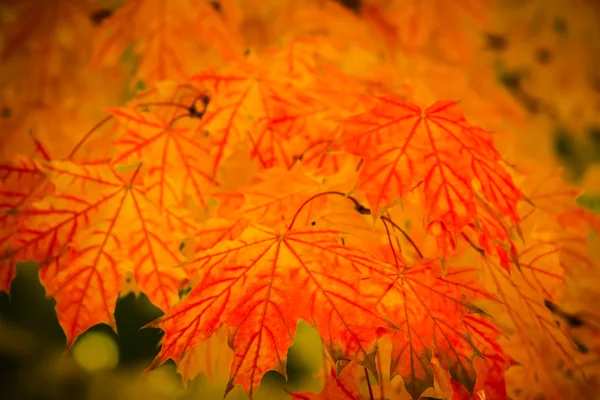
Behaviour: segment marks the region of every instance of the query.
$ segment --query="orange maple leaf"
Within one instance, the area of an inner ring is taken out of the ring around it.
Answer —
[[[3,142],[13,152],[34,156],[0,164],[0,290],[8,291],[18,261],[34,260],[40,264],[40,280],[57,302],[56,309],[70,348],[77,336],[98,322],[115,326],[113,313],[119,293],[138,287],[167,315],[149,325],[165,330],[161,349],[150,369],[172,357],[187,381],[201,370],[197,362],[215,341],[217,332],[226,333],[233,361],[219,366],[230,370],[226,394],[238,383],[252,398],[267,370],[275,369],[285,375],[286,355],[301,318],[317,329],[334,363],[326,366],[326,389],[320,395],[294,394],[295,398],[387,399],[393,397],[492,398],[578,395],[600,353],[598,313],[591,309],[599,279],[588,232],[600,230],[600,219],[575,205],[579,190],[565,185],[553,170],[547,177],[538,172],[547,167],[521,160],[510,171],[495,141],[509,139],[473,125],[508,127],[499,119],[514,119],[516,103],[483,98],[500,93],[498,85],[470,79],[464,65],[440,66],[431,58],[467,61],[472,53],[461,23],[480,25],[489,1],[408,1],[366,0],[356,16],[327,1],[294,2],[129,0],[98,18],[94,65],[111,64],[130,50],[137,58],[134,77],[153,85],[123,107],[116,107],[81,138],[72,134],[89,115],[84,107],[123,93],[104,89],[106,79],[87,79],[87,55],[78,44],[91,34],[90,14],[94,1],[46,3],[39,14],[35,1],[7,1],[18,17],[8,24],[1,56],[11,56],[0,72]],[[439,101],[424,109],[407,99],[465,98],[470,96],[469,123],[455,101]],[[31,128],[51,149],[22,140]],[[474,67],[488,82],[493,72],[476,63]],[[127,73],[119,64],[110,83]],[[449,15],[449,24],[434,26],[444,13]],[[265,51],[241,53],[245,45]],[[210,64],[227,59],[236,63],[222,66]],[[332,366],[347,365],[339,377]],[[77,41],[64,34],[78,30]],[[210,376],[214,362],[203,368]],[[469,81],[480,90],[466,90]],[[183,285],[190,293],[179,297]],[[463,46],[445,46],[453,40]]]
[[[454,101],[438,102],[424,110],[411,103],[388,96],[379,98],[380,104],[368,112],[343,120],[344,132],[341,139],[345,149],[365,159],[358,185],[365,193],[372,211],[375,216],[421,184],[425,197],[426,212],[430,219],[442,221],[451,232],[460,232],[466,225],[477,220],[477,205],[474,197],[477,190],[472,180],[476,180],[483,195],[497,210],[517,221],[516,205],[521,195],[502,166],[502,158],[494,146],[491,134],[468,124]]]
[[[296,135],[303,135],[307,120],[325,107],[310,96],[298,93],[292,85],[290,74],[273,74],[272,68],[262,66],[254,56],[250,60],[222,68],[202,71],[192,76],[192,82],[204,85],[211,95],[211,103],[204,118],[206,122],[200,130],[209,132],[211,143],[214,148],[213,175],[224,158],[240,143],[247,143],[253,156],[262,168],[277,166],[288,167],[292,158],[286,142]]]
[[[209,142],[195,129],[195,125],[175,126],[170,119],[165,119],[161,114],[122,108],[111,110],[112,114],[123,123],[126,130],[114,143],[114,154],[112,160],[113,164],[121,164],[142,161],[148,170],[147,181],[150,190],[148,194],[159,207],[182,206],[184,202],[184,195],[189,193],[202,207],[207,205],[207,192],[217,186],[212,176],[212,167]],[[186,115],[185,111],[174,115],[170,118],[176,118],[180,115]],[[174,109],[186,107],[182,105]]]
[[[227,333],[225,329],[222,329],[210,338],[210,339],[195,346],[189,351],[177,366],[177,370],[182,376],[184,385],[187,385],[189,381],[193,379],[198,375],[202,373],[211,380],[220,377],[226,377],[233,359],[233,355],[227,343]]]
[[[295,217],[295,226],[306,226],[322,214],[328,200],[322,196],[312,199],[296,216],[296,210],[314,196],[318,196],[327,185],[321,184],[317,179],[299,171],[290,172],[277,168],[273,168],[260,173],[256,183],[239,191],[244,195],[244,204],[231,216],[240,217],[252,222],[267,226],[285,227],[290,219]]]
[[[433,52],[439,59],[465,62],[470,60],[473,54],[472,37],[484,27],[494,2],[487,0],[461,1],[419,0],[392,1],[384,0],[366,0],[364,6],[364,15],[367,22],[373,27],[374,31],[380,34],[394,50],[401,49],[405,52]],[[472,31],[470,36],[468,27]]]
[[[183,1],[174,2],[165,0],[133,0],[127,2],[104,21],[97,31],[92,62],[92,66],[114,65],[128,46],[133,46],[134,53],[141,59],[134,77],[148,83],[154,83],[166,79],[187,79],[192,72],[195,62],[200,62],[210,56],[209,49],[202,49],[203,44],[210,43],[221,52],[215,58],[229,60],[242,57],[241,39],[232,27],[237,24],[236,8],[226,10],[228,15],[224,16],[207,2]]]
[[[16,261],[10,248],[10,242],[19,229],[18,213],[43,197],[52,190],[52,186],[33,160],[25,157],[15,157],[13,162],[0,165],[0,246],[3,250],[0,263],[0,291],[9,292],[10,285],[16,274]]]
[[[555,322],[556,318],[545,304],[553,304],[565,287],[564,272],[560,262],[560,250],[566,243],[562,240],[554,240],[534,239],[534,243],[519,250],[520,269],[510,274],[498,265],[498,261],[490,257],[482,256],[479,268],[482,279],[482,286],[496,294],[499,302],[492,303],[488,302],[476,303],[494,318],[495,324],[509,335],[510,340],[501,343],[504,352],[522,367],[533,368],[542,387],[548,385],[558,390],[560,383],[555,380],[554,375],[569,370],[576,370],[586,355],[578,353],[568,332],[568,326]],[[493,370],[503,363],[500,359],[487,367]],[[551,361],[544,365],[542,361],[549,357]],[[492,387],[488,390],[493,390],[495,384],[491,381]],[[498,355],[496,350],[492,355]],[[527,390],[537,390],[533,387]]]
[[[402,376],[406,389],[414,399],[418,399],[426,389],[433,385],[434,375],[431,365],[432,356],[436,355],[444,368],[450,370],[452,377],[473,393],[476,379],[476,374],[473,364],[473,358],[482,356],[470,330],[478,330],[482,334],[481,326],[487,326],[487,321],[483,315],[477,315],[478,309],[470,302],[478,299],[495,300],[491,294],[480,288],[475,275],[476,269],[469,267],[450,267],[444,278],[437,277],[431,261],[422,261],[400,271],[372,270],[371,282],[373,286],[381,285],[384,289],[380,295],[378,306],[382,313],[400,328],[403,332],[392,332],[392,349],[391,378],[397,374]],[[499,332],[494,330],[486,330],[486,340],[494,343]]]
[[[180,282],[186,274],[181,270],[165,268],[179,264],[183,260],[177,249],[176,233],[166,228],[168,222],[145,196],[145,188],[138,175],[139,164],[134,172],[125,170],[119,172],[107,166],[79,166],[70,162],[53,161],[41,166],[55,187],[54,194],[21,210],[18,214],[20,225],[17,233],[11,237],[5,252],[12,260],[21,261],[35,260],[41,265],[40,278],[48,293],[55,298],[58,317],[67,337],[69,348],[77,336],[96,324],[104,322],[114,327],[114,310],[117,297],[123,282],[124,271],[129,261],[138,285],[157,306],[165,310],[177,302]],[[170,236],[160,235],[156,232],[170,232]]]
[[[208,339],[222,324],[229,329],[229,343],[235,353],[227,392],[239,383],[250,396],[257,390],[262,376],[269,370],[274,368],[285,375],[285,354],[293,341],[298,320],[303,319],[317,328],[334,360],[345,358],[354,359],[376,372],[373,357],[376,347],[376,326],[390,326],[372,307],[375,301],[368,286],[364,288],[361,282],[361,271],[366,264],[374,267],[378,263],[359,250],[340,245],[339,231],[314,229],[288,230],[281,233],[252,224],[237,241],[221,243],[187,263],[185,267],[199,282],[187,298],[150,326],[159,327],[165,331],[165,337],[159,354],[150,368],[155,368],[171,357],[178,363],[193,346]]]
[[[76,3],[52,0],[42,3],[32,0],[3,2],[3,10],[15,13],[16,17],[3,22],[2,40],[5,44],[0,54],[3,81],[9,76],[18,82],[27,81],[27,93],[36,98],[37,102],[48,103],[56,90],[55,85],[58,80],[62,89],[73,82],[57,79],[64,70],[56,66],[79,65],[87,61],[86,52],[80,51],[80,46],[92,30],[88,18],[95,5],[92,0],[83,0]],[[15,75],[8,68],[11,64],[21,66]],[[14,85],[15,81],[8,81],[9,86]],[[13,64],[16,60],[25,62]],[[24,54],[26,58],[19,60]],[[51,99],[56,102],[57,98]]]

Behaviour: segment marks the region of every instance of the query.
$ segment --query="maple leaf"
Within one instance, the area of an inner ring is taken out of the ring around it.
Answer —
[[[3,253],[0,259],[0,290],[9,293],[10,285],[16,274],[16,259],[10,248],[12,237],[18,232],[20,225],[17,215],[22,210],[53,192],[54,187],[41,170],[34,159],[17,155],[8,162],[0,164],[0,247]],[[33,147],[33,156],[44,161],[50,161],[50,156],[48,151],[35,137],[31,136],[31,143]]]
[[[234,59],[242,56],[241,39],[232,28],[237,24],[236,11],[228,6],[228,20],[221,15],[207,2],[199,2],[189,0],[175,3],[164,0],[131,0],[115,11],[112,16],[103,22],[99,29],[94,45],[94,55],[91,66],[114,65],[118,59],[128,46],[133,46],[133,52],[140,58],[134,78],[150,83],[168,79],[186,79],[191,75],[193,66],[206,61],[210,56],[210,52],[202,48],[201,44],[209,43],[222,53],[217,55],[217,59]]]
[[[129,259],[137,283],[155,305],[165,310],[177,302],[180,282],[184,276],[184,271],[169,268],[183,261],[177,251],[176,233],[165,229],[166,222],[154,205],[145,198],[144,187],[138,175],[140,164],[133,172],[124,169],[120,172],[107,166],[81,166],[68,162],[52,161],[42,167],[56,189],[52,195],[21,210],[18,215],[21,225],[18,231],[10,240],[5,254],[18,261],[34,260],[41,264],[40,278],[50,296],[55,297],[58,318],[66,334],[69,348],[76,337],[95,324],[104,322],[114,327],[114,310],[117,297],[123,282],[124,271]],[[156,232],[170,232],[169,236],[159,236]]]
[[[290,169],[302,169],[306,171],[310,171],[315,175],[324,176],[327,180],[337,176],[344,176],[347,181],[351,181],[353,173],[347,170],[348,163],[352,163],[354,172],[357,172],[361,162],[357,156],[350,155],[342,150],[335,144],[335,140],[321,139],[319,140],[311,140],[306,143],[302,151],[294,155],[294,161]]]
[[[515,234],[522,237],[522,233],[519,226],[512,227],[506,222],[504,217],[480,196],[476,196],[479,218],[476,225],[470,223],[471,232],[462,232],[468,237],[471,233],[475,235],[480,248],[487,254],[492,255],[496,255],[499,259],[502,266],[508,270],[511,262],[518,266],[518,252],[513,240]]]
[[[2,64],[2,80],[11,77],[14,81],[7,80],[11,88],[17,82],[22,83],[27,82],[28,91],[42,102],[47,102],[50,98],[54,82],[63,87],[70,84],[69,80],[58,79],[63,71],[61,67],[68,63],[78,65],[86,61],[86,53],[81,51],[79,47],[84,39],[89,36],[91,26],[87,18],[94,6],[94,2],[90,0],[83,0],[77,4],[52,0],[41,4],[33,0],[24,0],[2,5],[14,13],[13,17],[4,21],[2,35],[4,45],[0,57]],[[20,71],[5,75],[10,66],[19,65]],[[25,59],[19,58],[25,55]]]
[[[402,375],[406,389],[415,400],[420,397],[425,390],[433,385],[434,375],[431,365],[432,356],[436,355],[444,368],[449,370],[452,377],[465,387],[472,395],[476,379],[473,358],[483,356],[472,338],[470,330],[476,323],[485,323],[485,316],[473,315],[476,311],[471,302],[476,299],[494,300],[493,296],[480,288],[475,275],[476,269],[469,267],[450,267],[444,278],[437,277],[433,270],[433,263],[425,260],[401,271],[372,270],[371,284],[384,287],[377,305],[384,315],[401,328],[403,332],[393,332],[392,337],[393,350],[389,376]],[[492,331],[487,340],[494,343],[497,332]]]
[[[509,275],[497,265],[498,260],[483,255],[481,250],[480,270],[483,287],[496,294],[501,303],[479,305],[494,318],[496,325],[509,334],[510,341],[501,341],[502,350],[514,360],[506,375],[506,391],[509,395],[519,392],[527,398],[548,392],[549,387],[560,396],[570,396],[589,384],[584,382],[593,372],[586,367],[594,364],[589,349],[593,347],[594,323],[583,322],[576,309],[564,309],[555,302],[564,297],[565,290],[574,290],[581,276],[585,275],[588,281],[596,269],[587,249],[591,243],[587,233],[595,226],[600,226],[591,215],[582,214],[573,202],[579,191],[563,184],[553,172],[550,180],[547,175],[539,175],[528,180],[530,193],[525,194],[531,202],[521,204],[523,236],[527,241],[527,245],[517,245],[519,270]],[[501,361],[484,367],[498,371]],[[490,392],[499,386],[490,380]],[[525,369],[535,372],[535,376],[525,374]],[[495,356],[501,351],[495,350],[489,357]]]
[[[259,120],[252,129],[250,136],[252,144],[251,154],[258,162],[261,168],[265,169],[279,166],[291,168],[298,156],[294,153],[300,148],[308,148],[314,143],[306,133],[301,137],[299,132],[321,132],[319,142],[323,141],[327,136],[324,131],[328,129],[322,121],[314,121],[317,113],[321,111],[312,109],[306,104],[290,102],[288,105],[290,109],[289,114],[271,118]],[[310,103],[310,98],[303,99]]]
[[[529,368],[536,373],[536,377],[531,379],[537,385],[526,389],[530,395],[546,392],[549,386],[557,393],[567,394],[570,390],[566,384],[573,376],[573,371],[579,370],[578,365],[586,364],[586,354],[579,353],[568,330],[570,324],[557,323],[556,318],[546,305],[554,303],[565,288],[564,271],[560,261],[561,248],[566,244],[562,239],[555,240],[541,236],[530,235],[534,243],[519,250],[519,259],[520,269],[510,274],[497,265],[497,261],[490,257],[482,256],[480,266],[481,277],[484,288],[496,294],[500,303],[476,303],[494,318],[495,324],[510,335],[510,341],[500,341],[503,351],[518,364],[519,368]],[[515,387],[514,374],[514,366],[506,376],[509,387]],[[579,371],[576,375],[581,375],[584,371]]]
[[[301,90],[309,87],[320,72],[321,66],[325,63],[331,63],[333,59],[339,58],[337,49],[328,38],[315,35],[300,34],[296,36],[284,35],[278,39],[279,45],[267,48],[259,54],[274,76],[281,75],[289,79],[293,86]]]
[[[79,103],[72,101],[71,95],[65,92],[53,93],[49,97],[59,97],[59,100],[48,100],[42,101],[32,98],[29,91],[21,93],[13,93],[9,92],[8,96],[0,101],[12,105],[12,115],[8,118],[0,120],[0,128],[6,134],[2,139],[2,147],[6,150],[5,154],[0,155],[5,160],[10,160],[11,156],[15,154],[30,155],[36,151],[31,135],[35,135],[36,139],[54,159],[64,159],[74,155],[71,151],[77,146],[82,147],[80,143],[84,132],[88,130],[91,122],[96,122],[96,117],[99,113],[95,109],[96,98],[89,96],[89,102]],[[83,155],[88,156],[88,164],[93,159],[97,159],[105,154],[81,153],[87,149],[87,145],[77,151],[77,161],[81,161]],[[93,91],[92,87],[76,86],[80,92]],[[103,84],[110,84],[105,80],[98,78]],[[106,147],[111,142],[104,142],[102,147]],[[99,151],[101,147],[96,147],[95,151]]]
[[[315,76],[315,80],[310,89],[314,96],[318,97],[319,101],[328,104],[333,113],[341,113],[345,116],[366,112],[374,107],[378,104],[377,99],[372,95],[381,95],[389,92],[388,87],[380,81],[380,76],[384,74],[379,70],[373,73],[376,77],[370,75],[367,77],[359,77],[344,72],[338,67],[327,65],[323,65],[321,69],[320,73]]]
[[[470,45],[473,40],[469,35],[469,26],[473,33],[484,26],[491,7],[488,0],[467,2],[457,1],[446,1],[432,0],[399,2],[380,0],[366,0],[364,7],[364,15],[366,19],[373,27],[376,32],[380,32],[394,50],[400,48],[408,52],[429,52],[433,49],[437,50],[439,58],[443,59],[458,60],[464,62],[470,59],[474,46]]]
[[[358,185],[365,193],[372,211],[375,216],[423,182],[422,189],[425,195],[425,207],[430,220],[441,220],[451,232],[459,232],[463,227],[477,219],[477,208],[474,198],[475,189],[472,181],[476,179],[483,195],[497,210],[517,221],[516,205],[521,196],[501,164],[501,156],[495,148],[490,134],[477,127],[469,125],[455,103],[450,101],[436,103],[424,110],[414,104],[391,97],[380,97],[380,105],[371,110],[343,121],[344,129],[341,140],[345,149],[365,159]]]
[[[9,292],[10,285],[16,274],[16,261],[10,254],[10,240],[18,232],[19,224],[16,216],[20,211],[46,195],[52,188],[49,182],[32,159],[21,157],[15,157],[12,163],[0,165],[0,246],[4,251],[0,265],[0,291]]]
[[[200,133],[194,120],[190,118],[185,125],[181,125],[184,121],[179,118],[190,116],[188,109],[196,106],[190,102],[189,106],[180,101],[191,96],[188,89],[174,84],[172,88],[166,88],[164,95],[160,95],[158,101],[153,101],[148,94],[142,95],[136,103],[162,106],[156,110],[145,112],[138,110],[139,106],[132,108],[111,109],[111,113],[124,127],[125,131],[114,143],[113,164],[121,164],[142,161],[148,170],[147,183],[149,187],[149,195],[160,208],[184,205],[184,195],[189,194],[202,206],[207,206],[207,192],[217,186],[212,176],[210,145],[206,137]],[[174,124],[174,120],[180,120],[179,126]],[[198,97],[204,96],[196,93]]]
[[[122,85],[121,70],[99,71],[93,74],[87,69],[88,57],[87,45],[92,32],[89,15],[97,4],[91,0],[83,0],[76,3],[51,0],[43,3],[29,0],[3,2],[3,13],[13,14],[3,22],[2,41],[5,45],[0,56],[0,85],[3,89],[0,95],[0,103],[6,112],[0,120],[2,149],[6,152],[3,156],[14,154],[30,154],[31,142],[27,133],[32,131],[36,136],[55,157],[62,158],[78,138],[73,133],[94,120],[100,114],[98,108],[106,104],[121,100],[121,91],[105,89]]]
[[[368,287],[361,288],[361,269],[365,266],[378,264],[360,251],[341,246],[338,239],[339,231],[314,229],[290,230],[280,233],[269,229],[251,225],[235,242],[221,242],[210,250],[199,255],[184,266],[191,276],[196,276],[199,282],[188,297],[151,326],[158,327],[165,331],[165,337],[159,354],[150,368],[154,368],[171,358],[179,362],[193,346],[208,339],[221,324],[228,328],[230,345],[235,353],[227,392],[239,383],[251,397],[256,390],[263,375],[269,370],[275,368],[285,375],[285,353],[292,344],[298,320],[303,318],[318,330],[334,360],[345,358],[354,359],[375,371],[372,358],[375,350],[376,326],[390,326],[370,306],[372,298]]]
[[[297,226],[306,226],[323,213],[327,203],[327,198],[318,195],[324,192],[328,185],[324,184],[319,185],[319,180],[300,171],[289,172],[278,168],[274,168],[263,172],[259,176],[260,181],[240,191],[244,196],[244,205],[232,214],[233,217],[239,217],[266,226],[273,226],[284,228],[293,217]],[[297,215],[295,211],[307,203]],[[319,196],[309,201],[314,196]]]
[[[391,381],[385,369],[381,369],[383,365],[389,365],[391,352],[391,343],[384,337],[379,340],[379,349],[376,357],[379,371],[379,382],[373,379],[365,368],[352,361],[344,365],[340,363],[336,364],[327,359],[323,372],[325,383],[323,390],[319,393],[292,393],[292,399],[305,400],[340,400],[344,399],[363,400],[407,400],[411,398],[409,393],[405,389],[403,383],[399,378]],[[434,377],[434,384],[423,393],[422,399],[429,398],[458,400],[463,399],[468,400],[472,398],[463,387],[453,379],[448,371],[442,368],[438,359],[434,356],[430,362]],[[478,394],[472,399],[483,400],[485,395]]]
[[[16,275],[16,267],[20,257],[20,250],[15,248],[14,238],[18,235],[23,224],[22,220],[28,217],[19,215],[23,210],[27,214],[26,210],[36,202],[53,195],[54,185],[40,166],[38,162],[47,162],[53,159],[63,157],[70,160],[77,160],[83,163],[93,164],[107,159],[106,155],[107,147],[106,143],[100,144],[91,137],[95,131],[108,127],[108,133],[103,132],[105,137],[109,136],[111,127],[103,120],[81,138],[71,134],[68,139],[58,141],[64,148],[57,151],[58,146],[51,142],[48,147],[47,130],[41,131],[42,140],[31,132],[25,136],[26,140],[18,135],[13,135],[19,144],[24,145],[28,149],[22,154],[30,154],[30,157],[14,156],[8,161],[0,165],[0,178],[2,182],[0,186],[0,210],[1,214],[0,219],[0,248],[2,252],[0,259],[0,275],[3,279],[0,290],[9,291],[11,282]],[[31,113],[36,115],[39,110],[41,115],[37,115],[32,119],[47,118],[40,109]],[[48,256],[41,259],[44,263],[49,261],[52,257]],[[20,145],[16,146],[15,153],[19,154]],[[52,117],[55,123],[58,116],[54,113]],[[58,137],[62,137],[59,132]]]
[[[245,22],[242,31],[246,37],[254,33],[248,31],[261,29],[261,36],[254,34],[249,43],[256,49],[260,49],[262,54],[269,51],[264,49],[274,42],[278,43],[290,41],[294,43],[294,47],[290,48],[290,56],[280,64],[283,69],[290,60],[296,64],[295,70],[300,78],[306,72],[313,73],[318,66],[315,62],[319,59],[334,63],[345,53],[357,47],[376,53],[380,46],[378,40],[371,35],[372,31],[362,22],[358,16],[346,10],[334,1],[325,2],[310,0],[300,4],[293,1],[284,0],[273,2],[267,6],[258,7],[250,21]],[[271,16],[278,15],[276,19]]]
[[[222,241],[237,239],[240,235],[249,225],[249,221],[242,218],[211,218],[204,222],[199,222],[189,217],[188,213],[176,216],[174,212],[167,210],[167,217],[170,222],[170,226],[179,231],[186,234],[185,242],[182,242],[180,248],[186,247],[190,247],[191,254],[210,249],[218,243]],[[191,243],[186,241],[192,241]]]
[[[34,260],[40,264],[40,280],[57,302],[57,314],[70,347],[78,335],[97,322],[115,326],[113,313],[119,292],[142,291],[167,315],[150,325],[165,330],[161,351],[150,368],[172,357],[186,382],[203,369],[209,376],[214,365],[231,369],[226,393],[237,383],[252,397],[267,370],[285,371],[285,356],[301,318],[317,329],[334,361],[324,369],[328,377],[324,394],[294,394],[303,398],[405,399],[409,397],[486,398],[587,395],[580,388],[597,378],[600,341],[595,284],[600,281],[592,231],[600,232],[600,219],[574,204],[581,191],[564,184],[551,164],[530,163],[511,149],[524,131],[538,143],[543,138],[529,133],[549,126],[527,120],[515,100],[494,81],[493,70],[482,63],[440,65],[444,59],[468,61],[475,50],[462,23],[479,28],[490,1],[453,2],[364,0],[361,12],[354,16],[332,1],[203,1],[128,0],[110,12],[91,13],[94,1],[44,3],[8,0],[0,17],[5,24],[0,101],[3,153],[0,168],[0,290],[8,290],[18,261]],[[572,99],[597,98],[592,87],[572,90],[590,77],[565,74],[574,64],[545,57],[539,74],[521,82],[531,91],[563,87]],[[97,105],[121,103],[124,53],[135,61],[133,79],[153,86],[123,107],[115,107],[83,136],[73,134],[96,115]],[[560,123],[575,127],[597,120],[588,101],[582,114],[574,113],[570,104],[554,104]],[[93,63],[118,67],[90,76],[85,41],[92,33],[90,17],[97,26]],[[233,362],[205,355],[227,339]],[[439,101],[425,109],[416,106],[440,99],[464,98],[463,115],[454,101]],[[511,132],[507,135],[488,133],[478,125]],[[568,53],[586,62],[579,45]],[[534,46],[559,39],[553,32]],[[448,24],[431,24],[447,13]],[[29,142],[28,129],[43,140]],[[505,168],[511,155],[517,160],[513,169]],[[529,45],[521,43],[508,51],[520,52]],[[576,38],[585,30],[570,24]],[[383,332],[391,348],[383,352]],[[347,365],[339,376],[332,366]],[[192,292],[179,297],[183,285]]]
[[[192,76],[192,82],[204,85],[211,94],[211,103],[205,117],[207,122],[201,129],[210,133],[211,144],[214,148],[213,177],[217,172],[218,168],[224,157],[234,150],[240,142],[245,142],[249,145],[252,155],[263,169],[273,166],[289,166],[291,154],[286,156],[286,141],[295,136],[303,134],[308,118],[324,108],[322,104],[317,103],[315,99],[296,91],[289,74],[282,73],[274,75],[272,69],[260,64],[263,60],[253,57],[246,61],[218,69],[205,70]]]
[[[254,183],[234,192],[244,198],[242,204],[229,207],[224,216],[214,216],[204,221],[197,217],[198,212],[180,211],[170,209],[166,210],[167,217],[175,230],[185,233],[189,239],[194,239],[192,244],[194,251],[203,251],[211,248],[221,241],[226,240],[236,240],[250,223],[257,223],[265,226],[283,228],[287,226],[289,220],[294,218],[296,226],[307,226],[314,223],[327,209],[328,199],[319,195],[331,187],[329,183],[319,185],[319,180],[299,171],[289,172],[278,168],[274,168],[262,172],[258,174]],[[295,211],[308,201],[299,213]]]

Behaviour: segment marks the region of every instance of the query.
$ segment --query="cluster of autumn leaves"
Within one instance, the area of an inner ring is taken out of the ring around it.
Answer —
[[[103,322],[113,327],[116,299],[131,291],[141,291],[166,314],[151,325],[165,331],[161,349],[151,369],[171,358],[185,366],[196,348],[225,327],[233,356],[228,391],[238,383],[252,397],[267,370],[285,372],[285,359],[300,319],[317,329],[328,352],[324,357],[325,388],[321,394],[292,394],[298,398],[494,398],[577,398],[597,388],[599,314],[591,307],[598,294],[600,217],[575,204],[582,191],[566,184],[550,159],[530,159],[519,134],[528,118],[517,100],[490,79],[479,93],[466,72],[475,62],[474,39],[493,6],[446,8],[431,0],[419,11],[411,1],[365,1],[358,15],[333,1],[292,2],[128,0],[114,9],[83,1],[48,3],[43,13],[33,13],[35,1],[16,1],[3,48],[10,69],[29,68],[27,79],[14,79],[1,94],[7,103],[6,150],[2,161],[0,290],[9,291],[18,262],[34,260],[40,264],[40,280],[52,298],[69,346],[90,327]],[[136,85],[148,87],[119,107],[120,97]],[[95,43],[89,54],[74,37],[75,30]],[[80,69],[65,77],[65,65]],[[444,15],[444,26],[434,23]],[[479,76],[492,73],[482,67]]]

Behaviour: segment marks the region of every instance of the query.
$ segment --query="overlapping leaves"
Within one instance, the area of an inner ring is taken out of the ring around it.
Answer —
[[[137,285],[166,315],[151,325],[166,332],[153,368],[170,358],[181,362],[224,327],[234,354],[228,390],[238,383],[252,397],[265,373],[273,368],[285,375],[286,353],[294,338],[298,320],[305,320],[319,332],[333,361],[352,359],[366,368],[377,380],[402,377],[403,393],[416,399],[439,384],[439,369],[449,371],[456,392],[505,394],[503,373],[515,360],[522,367],[537,366],[535,337],[552,348],[553,358],[575,368],[579,362],[572,345],[579,342],[568,329],[553,325],[553,316],[570,316],[558,306],[566,277],[576,277],[574,270],[590,267],[583,248],[586,215],[568,205],[575,201],[569,188],[566,200],[548,200],[547,192],[530,191],[523,206],[521,190],[533,183],[516,184],[490,133],[468,122],[455,101],[440,101],[424,109],[394,95],[364,96],[374,88],[360,81],[343,88],[344,74],[316,62],[318,51],[295,52],[292,40],[282,52],[275,50],[226,67],[198,71],[189,82],[156,84],[125,107],[113,108],[99,126],[112,119],[116,127],[110,134],[92,129],[70,154],[84,143],[104,143],[102,157],[24,158],[2,166],[1,212],[2,245],[1,289],[7,290],[17,261],[36,260],[40,265],[40,279],[57,304],[57,312],[69,345],[90,326],[104,322],[114,327],[113,311],[126,274],[131,272]],[[167,76],[177,64],[166,38],[174,26],[144,44],[163,48],[154,70],[143,59],[137,76],[149,79]],[[391,359],[388,365],[375,365],[380,334],[391,339]],[[498,339],[506,334],[527,344],[529,350],[515,349]],[[116,22],[146,2],[131,2],[116,13]],[[345,393],[358,393],[347,378],[354,377],[349,371],[343,376]],[[194,286],[180,302],[178,291],[186,283]],[[191,15],[215,14],[205,7]],[[548,232],[539,229],[547,222]]]
[[[57,301],[57,313],[70,345],[76,337],[95,324],[104,322],[114,326],[114,309],[126,268],[132,270],[140,287],[158,307],[166,310],[178,300],[177,292],[184,277],[182,271],[164,268],[182,262],[181,256],[174,250],[177,238],[157,235],[162,231],[168,231],[167,221],[155,206],[145,197],[143,184],[138,178],[140,164],[134,171],[119,172],[106,166],[84,167],[68,162],[54,162],[42,166],[42,171],[50,177],[54,187],[53,194],[18,211],[16,219],[21,223],[18,231],[11,237],[5,254],[19,261],[35,260],[44,265],[39,274],[46,289]]]
[[[348,119],[344,122],[344,133],[341,140],[347,150],[364,158],[365,162],[358,185],[365,191],[374,216],[422,184],[422,190],[425,194],[427,213],[430,219],[443,221],[451,232],[458,232],[477,217],[477,207],[475,203],[475,189],[472,181],[476,179],[484,196],[500,212],[517,220],[516,205],[521,196],[502,164],[502,158],[494,146],[491,134],[478,127],[468,124],[455,102],[438,102],[424,110],[413,104],[390,97],[380,98],[380,105],[365,113]]]
[[[231,379],[232,384],[241,384],[250,395],[257,389],[261,378],[268,370],[275,368],[285,374],[285,355],[293,340],[298,319],[303,319],[316,327],[332,355],[337,359],[348,358],[356,359],[375,371],[373,358],[376,341],[376,327],[388,324],[373,308],[376,293],[361,285],[361,269],[368,264],[375,269],[379,262],[371,260],[359,250],[345,247],[339,243],[339,231],[314,229],[294,230],[280,233],[258,226],[251,226],[235,242],[223,242],[189,262],[185,268],[200,281],[187,298],[165,317],[155,324],[166,332],[161,351],[154,365],[158,365],[170,357],[178,361],[195,345],[208,339],[222,323],[229,328],[229,341],[234,351]]]

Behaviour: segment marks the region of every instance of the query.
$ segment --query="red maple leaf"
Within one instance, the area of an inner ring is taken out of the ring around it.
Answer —
[[[580,191],[563,184],[556,172],[544,177],[537,162],[509,167],[495,143],[495,135],[469,122],[488,118],[479,106],[471,107],[468,122],[455,101],[438,101],[423,109],[410,99],[461,91],[439,78],[461,73],[461,65],[437,71],[428,56],[471,55],[458,26],[464,21],[479,22],[480,12],[462,7],[447,27],[428,26],[438,0],[427,0],[422,10],[386,0],[366,0],[356,16],[320,0],[301,6],[287,2],[127,0],[120,7],[91,14],[92,0],[76,5],[50,1],[37,15],[35,1],[11,1],[1,14],[8,19],[2,57],[9,56],[0,116],[11,152],[36,153],[31,157],[12,157],[0,166],[0,291],[8,291],[18,262],[32,260],[40,264],[40,278],[55,306],[69,348],[80,334],[99,322],[115,327],[114,311],[118,296],[135,284],[166,315],[149,325],[164,330],[162,347],[150,369],[174,358],[186,382],[203,369],[210,375],[217,358],[200,367],[197,362],[217,332],[225,333],[232,360],[226,393],[239,383],[252,398],[269,369],[285,374],[286,355],[302,318],[318,331],[334,363],[324,369],[328,377],[323,394],[293,394],[297,398],[386,399],[390,397],[488,398],[557,396],[565,399],[587,379],[600,351],[594,303],[597,262],[589,256],[593,230],[600,231],[600,220],[574,204]],[[94,30],[97,36],[92,64],[118,67],[101,71],[115,84],[126,71],[121,64],[133,61],[132,77],[152,86],[122,107],[116,106],[83,136],[74,134],[88,115],[80,105],[112,103],[125,89],[87,76],[88,54],[78,43]],[[396,79],[398,64],[413,64],[409,72],[419,79],[421,66],[433,74],[432,87],[411,87]],[[398,53],[393,46],[422,51],[431,44],[444,44],[452,36],[462,45],[418,55]],[[51,151],[23,140],[30,128],[38,137],[52,138]],[[76,42],[65,33],[81,31]],[[77,74],[62,67],[78,65]],[[394,15],[408,22],[399,27]]]
[[[441,220],[451,232],[460,232],[466,225],[477,220],[476,188],[472,180],[477,180],[481,193],[499,211],[517,221],[518,217],[516,206],[520,193],[503,167],[501,156],[495,148],[490,134],[479,128],[468,124],[455,102],[449,101],[435,103],[424,110],[417,105],[388,96],[379,98],[379,105],[367,112],[347,119],[343,122],[344,132],[341,139],[345,149],[365,159],[359,180],[359,187],[365,192],[372,211],[375,216],[421,184],[420,189],[425,195],[425,208],[430,220]]]
[[[307,229],[278,232],[258,226],[250,226],[237,241],[220,243],[210,250],[199,255],[185,267],[199,282],[187,298],[152,325],[165,331],[162,348],[151,368],[157,367],[171,357],[178,363],[193,346],[206,340],[213,335],[221,324],[229,329],[229,342],[235,354],[227,392],[239,383],[251,397],[257,389],[262,377],[269,369],[276,369],[285,374],[285,355],[294,338],[298,320],[303,319],[317,328],[334,360],[351,357],[375,371],[373,356],[377,337],[375,327],[389,325],[372,307],[375,299],[369,295],[370,289],[361,285],[361,272],[366,264],[375,267],[378,263],[359,250],[340,245],[338,230]]]

